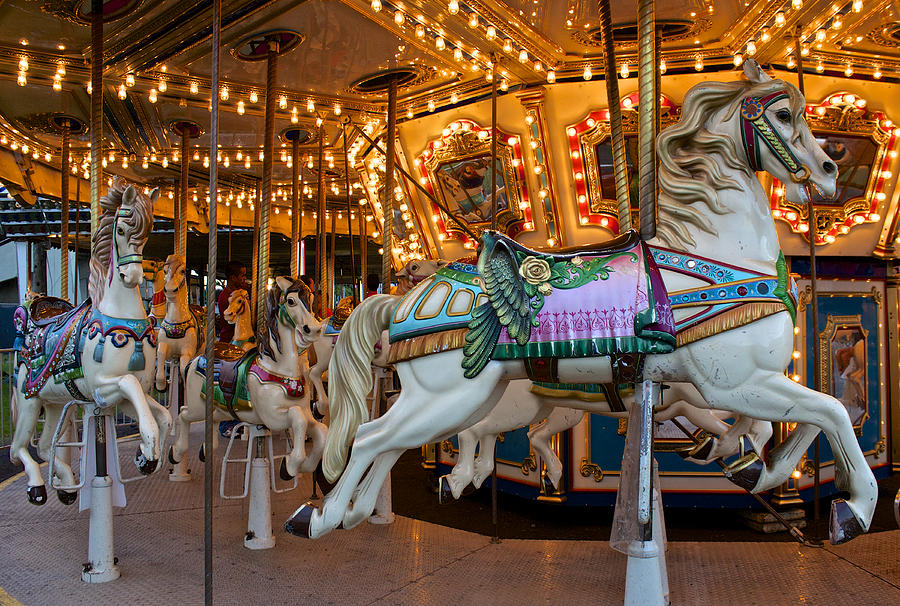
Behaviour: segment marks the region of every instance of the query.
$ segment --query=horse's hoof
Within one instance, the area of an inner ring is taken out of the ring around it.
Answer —
[[[554,493],[556,489],[548,474],[546,472],[542,472],[540,477],[541,485],[541,489],[542,493],[546,495],[550,495]]]
[[[173,465],[177,465],[180,461],[175,460],[174,455],[174,451],[172,446],[169,447],[167,456],[169,463]]]
[[[336,484],[328,481],[325,475],[320,462],[316,467],[313,473],[314,480],[321,491],[325,496],[332,491]]]
[[[294,476],[293,476],[288,472],[285,459],[282,459],[281,464],[279,470],[279,475],[281,479],[285,481],[289,481],[293,480]]]
[[[139,446],[134,457],[134,463],[142,475],[150,475],[157,469],[159,461],[156,459],[147,459],[144,455],[140,447]]]
[[[205,445],[201,445],[198,455],[198,457],[201,462],[206,462]]]
[[[834,545],[845,543],[865,532],[861,524],[844,499],[835,499],[832,503],[829,530],[829,540]]]
[[[449,483],[448,476],[445,475],[440,477],[438,481],[438,500],[439,504],[445,504],[454,499],[451,488]]]
[[[62,504],[67,505],[71,505],[76,501],[78,494],[77,492],[73,492],[57,489],[57,495],[58,499]]]
[[[47,501],[47,493],[45,485],[38,486],[29,486],[27,489],[27,496],[30,503],[36,505],[44,505]]]
[[[303,538],[310,538],[310,529],[311,517],[316,509],[311,502],[306,502],[297,509],[288,519],[283,526],[284,530],[288,533]]]
[[[316,421],[322,421],[326,416],[320,412],[317,405],[318,401],[314,401],[310,400],[310,407],[311,413],[313,417]]]
[[[723,472],[728,479],[733,483],[746,490],[752,492],[756,486],[763,471],[764,465],[755,452],[743,456],[732,464],[724,468]]]
[[[678,453],[682,458],[686,459],[691,458],[699,461],[703,461],[707,460],[715,443],[713,437],[706,433],[699,442],[689,449],[685,450],[679,450]]]
[[[900,528],[900,489],[894,499],[893,506],[893,511],[896,523]]]

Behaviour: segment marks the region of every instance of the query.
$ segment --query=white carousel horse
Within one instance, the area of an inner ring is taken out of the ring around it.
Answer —
[[[248,351],[255,346],[255,339],[251,323],[251,309],[249,301],[249,293],[244,289],[237,289],[230,294],[227,308],[223,311],[223,319],[228,323],[234,325],[234,330],[233,337],[230,344],[240,348],[244,351]]]
[[[584,391],[588,386],[555,386],[551,389],[523,380],[513,380],[495,408],[480,421],[458,434],[459,454],[451,473],[440,478],[439,493],[442,503],[451,496],[458,498],[469,483],[478,489],[491,473],[494,465],[494,443],[500,433],[535,424],[528,432],[529,441],[546,465],[546,475],[540,479],[547,489],[558,488],[562,473],[562,464],[550,445],[552,437],[575,426],[590,412],[617,418],[626,418],[635,401],[633,393],[622,397],[613,407],[601,390]],[[707,437],[702,443],[681,454],[695,463],[704,464],[738,453],[742,449],[741,437],[746,434],[755,452],[761,452],[771,436],[771,423],[741,417],[732,424],[724,422],[731,413],[718,412],[696,405],[702,398],[694,386],[687,383],[674,383],[662,392],[662,403],[653,413],[657,423],[681,416],[709,434],[716,434],[718,438]],[[550,395],[554,390],[566,395]]]
[[[446,439],[480,420],[494,407],[511,379],[527,377],[544,359],[556,382],[621,383],[620,333],[631,339],[646,330],[645,355],[637,380],[691,383],[700,391],[705,406],[768,421],[798,423],[787,439],[769,453],[768,465],[758,460],[732,472],[732,480],[758,493],[786,482],[819,430],[824,432],[836,456],[836,486],[849,492],[849,499],[832,502],[830,536],[832,543],[846,542],[869,528],[877,497],[877,486],[844,408],[838,400],[792,381],[783,372],[792,359],[795,304],[765,190],[754,173],[763,169],[785,184],[786,198],[802,202],[813,187],[827,197],[835,193],[837,168],[819,146],[804,119],[805,101],[794,85],[768,77],[754,61],[746,61],[744,81],[699,83],[686,94],[680,121],[659,134],[659,208],[656,238],[636,248],[626,241],[557,256],[531,251],[492,232],[484,232],[478,264],[478,296],[471,276],[463,284],[478,299],[464,328],[414,337],[392,339],[392,357],[403,388],[399,399],[385,415],[365,424],[365,397],[371,388],[372,348],[384,329],[399,325],[393,311],[406,313],[431,286],[414,289],[398,306],[392,297],[372,297],[361,304],[344,325],[330,365],[329,391],[331,422],[323,460],[325,477],[339,480],[319,509],[304,504],[284,524],[288,533],[318,538],[338,526],[353,527],[368,517],[383,479],[404,450]],[[531,328],[556,329],[539,321],[541,311],[571,299],[574,284],[602,297],[636,296],[631,307],[597,311],[616,322],[606,336],[562,343],[532,339]],[[632,290],[597,288],[613,275],[626,279],[643,257],[646,277],[635,280]],[[542,355],[558,343],[563,349],[586,357],[512,358],[532,349]],[[654,286],[654,261],[661,266],[664,285]],[[678,328],[678,348],[661,333],[652,334],[654,325],[670,337]],[[609,357],[590,350],[591,345],[610,351]],[[734,304],[720,314],[719,299]],[[512,359],[498,359],[498,351],[509,352]],[[619,323],[628,311],[633,322]]]
[[[17,330],[25,333],[14,396],[19,412],[10,452],[11,462],[23,462],[28,479],[28,499],[39,505],[46,501],[46,489],[38,465],[28,453],[27,447],[42,407],[47,415],[38,448],[41,457],[49,460],[52,435],[64,405],[71,400],[92,400],[104,408],[118,406],[138,423],[141,440],[135,459],[138,469],[145,474],[152,473],[156,468],[171,421],[168,411],[146,393],[152,385],[156,343],[155,334],[140,297],[139,287],[143,278],[142,252],[153,225],[152,207],[159,193],[156,189],[147,197],[117,177],[107,194],[100,199],[102,212],[98,228],[93,234],[89,286],[90,298],[75,309],[63,301],[51,298],[38,299],[15,311]],[[58,456],[54,467],[64,484],[74,484],[71,468]],[[75,493],[57,491],[63,503],[74,502]]]
[[[311,382],[315,389],[316,401],[315,405],[319,413],[324,415],[328,405],[327,391],[324,387],[323,376],[328,367],[340,327],[349,315],[353,308],[350,298],[345,298],[336,306],[333,317],[322,323],[320,334],[313,342],[313,350],[316,358],[315,363],[310,365],[309,376]],[[446,264],[444,260],[411,260],[395,274],[398,281],[397,290],[394,294],[398,296],[405,294]]]
[[[170,359],[178,360],[180,376],[184,377],[184,372],[189,362],[204,345],[205,337],[205,323],[202,316],[202,308],[189,305],[185,261],[178,254],[168,256],[164,266],[164,283],[163,290],[166,301],[166,314],[160,325],[158,337],[159,341],[156,358],[156,387],[160,392],[166,388],[165,362]]]
[[[312,294],[303,282],[285,277],[277,277],[266,296],[266,322],[259,335],[257,350],[246,351],[228,344],[218,344],[213,369],[209,369],[205,356],[198,356],[189,363],[185,375],[185,403],[175,421],[175,440],[169,452],[170,463],[178,464],[188,447],[190,423],[203,420],[205,415],[206,372],[214,371],[216,378],[214,391],[215,403],[213,417],[215,421],[234,419],[264,426],[273,431],[292,430],[292,450],[282,464],[282,478],[313,470],[319,462],[327,428],[313,418],[308,405],[309,396],[302,373],[306,357],[301,353],[311,345],[309,336],[317,334],[318,323],[310,309]],[[305,443],[307,435],[312,439],[311,451],[306,454]]]

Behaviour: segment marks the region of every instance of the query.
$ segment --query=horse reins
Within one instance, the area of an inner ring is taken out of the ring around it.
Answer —
[[[122,217],[132,217],[134,210],[133,208],[118,208],[116,214],[112,229],[111,250],[109,268],[108,272],[109,276],[109,284],[112,284],[112,264],[115,259],[116,268],[129,264],[143,262],[143,255],[138,253],[122,256],[120,256],[116,240],[118,219]]]

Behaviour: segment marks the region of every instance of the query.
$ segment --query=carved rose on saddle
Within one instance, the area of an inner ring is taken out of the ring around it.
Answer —
[[[549,263],[546,260],[531,256],[525,258],[521,263],[519,267],[519,273],[529,284],[536,285],[543,285],[551,276],[551,271]]]

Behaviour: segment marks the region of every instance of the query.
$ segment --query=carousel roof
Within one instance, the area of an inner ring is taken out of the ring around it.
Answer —
[[[212,1],[121,0],[104,2],[103,42],[105,170],[143,184],[173,190],[180,175],[180,139],[175,125],[195,124],[197,137],[189,139],[191,199],[188,218],[199,225],[205,212],[209,162],[218,159],[223,201],[231,207],[235,224],[252,225],[251,207],[261,172],[268,41],[278,41],[275,176],[276,210],[290,207],[291,136],[298,137],[306,214],[314,211],[319,136],[324,140],[329,209],[345,212],[348,181],[354,202],[374,197],[369,181],[375,155],[360,130],[377,139],[384,133],[387,81],[397,81],[401,163],[409,169],[422,148],[417,123],[433,141],[453,119],[483,116],[472,124],[490,128],[478,106],[491,96],[491,66],[498,65],[500,95],[508,96],[602,79],[604,62],[600,40],[597,2],[585,0],[412,0],[222,0],[222,46],[219,91],[210,90]],[[890,87],[900,73],[900,21],[895,3],[885,0],[690,0],[656,0],[656,17],[660,39],[664,94],[669,81],[696,81],[709,72],[732,70],[748,56],[773,69],[794,70],[793,47],[799,42],[807,74],[868,86]],[[70,198],[88,200],[89,136],[91,34],[89,0],[9,0],[0,4],[0,177],[15,193],[58,196],[62,123],[68,117],[72,134],[73,173],[80,176],[70,187]],[[636,3],[611,3],[617,67],[625,95],[637,72]],[[433,249],[441,240],[431,224],[429,205],[420,201],[413,205],[416,228]],[[210,104],[214,92],[220,99],[219,151],[209,152]],[[535,200],[543,184],[527,182],[522,203]],[[572,217],[569,235],[596,222]],[[579,117],[605,105],[580,100]],[[164,194],[158,211],[171,217],[172,207]],[[566,179],[557,166],[551,168],[559,190]],[[443,113],[449,116],[440,126],[429,120]],[[349,163],[344,153],[342,133],[348,136]],[[287,224],[276,220],[273,229],[284,232]],[[303,227],[305,234],[314,231],[311,219]],[[553,230],[535,220],[545,236]],[[369,233],[377,233],[375,222],[368,222]]]

